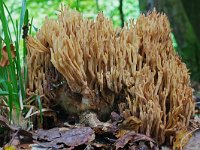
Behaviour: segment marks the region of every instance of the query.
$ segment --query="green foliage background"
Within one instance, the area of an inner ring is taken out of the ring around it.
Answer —
[[[69,6],[70,8],[77,9],[81,12],[82,12],[84,17],[94,18],[101,10],[108,17],[112,19],[115,26],[120,26],[121,23],[119,11],[118,9],[119,5],[119,1],[117,0],[37,0],[31,1],[33,0],[27,0],[27,7],[29,10],[29,18],[33,17],[33,23],[35,27],[40,28],[45,17],[47,16],[51,18],[55,18],[56,16],[57,10],[58,10],[61,3],[62,3]],[[140,11],[139,10],[139,1],[137,0],[124,0],[123,3],[124,18],[126,22],[130,19],[132,18],[136,19],[139,15]],[[19,16],[21,9],[21,0],[5,0],[7,7],[11,9],[10,10],[14,20],[19,17]]]
[[[121,25],[120,15],[119,8],[119,0],[37,0],[31,1],[33,0],[27,0],[27,7],[29,11],[29,18],[33,18],[33,25],[34,29],[39,29],[41,26],[46,16],[47,17],[52,18],[56,18],[56,15],[61,4],[61,3],[66,5],[73,9],[76,9],[83,13],[83,17],[94,18],[97,16],[98,12],[103,11],[104,14],[113,21],[115,27],[117,27]],[[131,19],[132,19],[136,20],[140,13],[139,2],[139,0],[124,0],[123,5],[124,21],[127,22]],[[5,2],[7,6],[10,10],[13,17],[13,20],[18,19],[20,14],[21,8],[21,0],[5,0]],[[176,50],[177,48],[177,44],[173,35],[172,33],[173,43],[173,44]],[[1,26],[0,28],[0,34],[1,32]],[[34,31],[33,34],[35,33]]]

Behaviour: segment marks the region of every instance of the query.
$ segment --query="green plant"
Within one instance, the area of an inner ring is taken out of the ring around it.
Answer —
[[[6,114],[3,114],[8,116],[10,121],[14,121],[13,120],[12,116],[13,112],[17,114],[17,119],[21,115],[23,108],[24,108],[23,103],[26,97],[25,90],[25,77],[22,73],[22,69],[26,72],[22,66],[26,66],[20,61],[20,50],[23,49],[23,58],[25,61],[26,53],[26,47],[24,43],[21,47],[20,41],[21,42],[22,41],[21,36],[21,32],[22,26],[28,23],[28,12],[26,9],[26,0],[22,0],[22,7],[21,12],[20,19],[19,23],[18,21],[14,22],[12,18],[11,14],[4,1],[0,0],[0,20],[2,27],[2,33],[4,33],[0,35],[0,60],[4,59],[3,58],[3,47],[5,51],[6,49],[6,53],[8,56],[9,64],[0,67],[0,92],[1,114],[5,113]],[[14,50],[15,56],[13,59],[12,52]],[[14,31],[14,37],[11,33],[11,29]],[[11,27],[9,25],[9,19],[11,22]],[[14,48],[13,50],[12,48],[13,46]]]

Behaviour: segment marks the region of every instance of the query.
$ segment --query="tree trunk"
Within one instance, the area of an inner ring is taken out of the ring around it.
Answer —
[[[155,7],[159,12],[163,12],[166,13],[169,18],[171,24],[172,30],[175,36],[178,46],[178,51],[180,55],[186,63],[192,73],[192,76],[194,80],[196,80],[200,81],[200,47],[199,43],[200,39],[199,37],[200,28],[196,27],[196,26],[200,25],[194,20],[193,20],[195,15],[198,14],[199,17],[200,10],[200,9],[193,11],[193,15],[189,6],[192,5],[192,1],[191,3],[185,0],[185,4],[184,2],[183,4],[181,0],[139,0],[141,12],[145,13],[151,10]],[[200,7],[200,3],[197,7],[195,8]],[[187,9],[184,8],[187,6]],[[196,12],[199,11],[199,12],[199,13]]]

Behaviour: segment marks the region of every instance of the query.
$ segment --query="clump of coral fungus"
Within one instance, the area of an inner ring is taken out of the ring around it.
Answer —
[[[39,94],[44,95],[49,99],[56,99],[68,112],[79,113],[88,110],[92,110],[96,112],[100,115],[104,115],[108,114],[113,110],[113,106],[119,104],[119,109],[125,120],[132,116],[141,122],[137,132],[144,133],[155,138],[160,143],[162,143],[180,129],[188,126],[191,115],[194,113],[194,105],[187,68],[174,51],[170,34],[170,26],[167,17],[154,11],[146,16],[142,15],[137,19],[136,24],[132,21],[122,29],[114,29],[112,22],[104,17],[101,12],[95,20],[84,19],[77,11],[70,10],[63,8],[57,20],[46,19],[41,29],[37,34],[37,38],[27,37],[27,45],[29,52],[28,60],[29,70],[29,84],[28,88],[29,94],[39,89]],[[59,84],[64,83],[59,90],[51,88],[53,84]],[[53,76],[60,76],[56,81]]]

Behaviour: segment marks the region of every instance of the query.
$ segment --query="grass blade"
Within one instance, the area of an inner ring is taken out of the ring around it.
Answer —
[[[7,91],[0,90],[0,96],[8,96],[9,94],[9,92]],[[17,93],[12,93],[13,95],[17,95]]]
[[[12,116],[13,106],[13,95],[11,94],[12,92],[12,87],[10,83],[8,81],[7,85],[9,93],[8,91],[8,102],[7,103],[10,110],[9,113],[10,122],[12,120]]]
[[[1,62],[2,54],[2,46],[3,48],[2,42],[2,38],[0,36],[0,60]]]
[[[7,75],[6,86],[5,83],[3,84],[4,88],[7,88],[8,93],[9,91],[8,99],[8,103],[10,110],[9,114],[11,121],[12,119],[13,102],[15,104],[17,116],[19,116],[20,111],[19,95],[13,96],[13,93],[18,93],[18,86],[17,79],[16,70],[14,62],[12,58],[11,51],[11,46],[12,42],[11,38],[9,34],[10,31],[8,26],[8,22],[5,16],[4,5],[3,0],[0,0],[0,9],[1,13],[0,14],[1,22],[3,29],[4,36],[4,40],[6,47],[6,51],[8,55],[9,63],[10,63],[6,68],[8,68],[9,71],[8,71],[4,74],[2,78],[5,79]],[[0,70],[4,72],[2,69]],[[2,68],[4,69],[6,67]],[[19,59],[18,61],[20,61]]]
[[[28,20],[29,22],[28,18],[29,14],[28,16],[28,10],[26,10],[24,18],[24,26],[29,26]],[[27,54],[27,50],[25,42],[25,38],[23,41],[23,57],[25,58]]]
[[[27,80],[27,62],[26,58],[27,54],[27,49],[25,41],[25,38],[23,41],[23,58],[24,66],[23,64],[24,68],[23,66],[24,72],[24,81],[26,84]],[[29,27],[29,20],[28,17],[29,19],[29,14],[28,10],[26,10],[24,20],[24,25]],[[32,24],[33,19],[32,17],[31,24]],[[26,86],[25,84],[24,87]]]
[[[19,30],[21,31],[23,23],[24,23],[24,18],[26,10],[26,0],[22,0],[22,5],[20,17],[20,23]],[[20,40],[21,33],[20,31],[19,34],[19,38]]]
[[[43,122],[43,117],[42,113],[43,115],[42,110],[42,106],[40,96],[38,94],[37,99],[40,113],[40,117],[41,125]]]
[[[19,41],[18,36],[18,30],[17,33],[17,37],[16,35],[17,39],[15,43],[16,47],[16,55],[17,59],[16,63],[17,69],[17,74],[19,78],[19,88],[20,94],[21,96],[19,100],[20,100],[20,105],[21,103],[20,107],[21,105],[21,109],[23,109],[23,99],[25,99],[25,90],[23,82],[22,74],[21,70],[20,55],[19,50],[19,46],[18,39]],[[16,20],[16,28],[18,28],[18,23]]]
[[[16,30],[13,19],[12,18],[11,14],[4,2],[3,3],[3,4],[8,14],[10,19],[11,19],[11,22],[14,30],[14,34],[17,35],[16,32]]]
[[[33,18],[32,16],[30,23],[30,27],[29,34],[33,33],[32,32],[32,29],[33,25],[32,27],[33,22]]]

